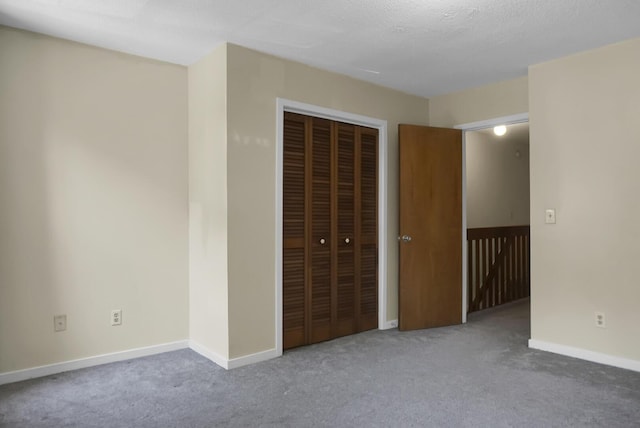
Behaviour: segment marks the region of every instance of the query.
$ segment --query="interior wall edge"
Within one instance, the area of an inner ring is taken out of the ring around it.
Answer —
[[[188,341],[190,349],[221,367],[228,370],[228,358],[224,357],[219,354],[196,341],[192,339]]]

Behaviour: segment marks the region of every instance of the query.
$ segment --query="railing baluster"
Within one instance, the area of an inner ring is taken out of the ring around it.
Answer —
[[[520,236],[516,235],[514,238],[515,242],[514,249],[514,278],[515,298],[517,299],[521,298],[521,293],[520,270]]]
[[[508,257],[509,282],[509,289],[510,301],[515,300],[515,296],[513,268],[514,253],[515,237],[510,235],[509,239],[510,243]]]
[[[492,307],[500,304],[500,300],[502,300],[502,291],[500,288],[500,273],[498,270],[498,276],[494,277],[493,284],[493,288],[495,291],[495,296],[488,306],[488,307]],[[496,262],[500,253],[502,247],[502,243],[500,242],[500,238],[492,238],[493,244],[493,258],[492,263],[494,266]]]
[[[525,283],[524,278],[524,257],[523,259],[524,251],[524,236],[520,234],[519,239],[519,297],[521,298],[525,297],[525,291],[524,287]]]
[[[485,267],[484,265],[485,278],[488,276],[488,272],[489,272],[492,261],[491,262],[491,257],[489,251],[489,239],[485,239],[484,241],[485,247]],[[489,291],[491,286],[491,281],[485,279],[486,284],[484,285],[486,286]],[[486,309],[488,306],[488,299],[485,298],[484,301],[483,309]]]
[[[506,296],[505,279],[504,275],[503,266],[499,264],[498,269],[498,274],[500,294],[500,300],[499,304],[503,304],[505,302]],[[504,243],[502,238],[498,238],[497,240],[499,243],[499,252],[501,253],[504,247]]]
[[[486,309],[495,305],[495,303],[493,299],[494,292],[497,288],[497,279],[494,274],[491,280],[491,292],[492,298],[488,300],[488,304],[486,305]],[[490,265],[488,271],[489,273],[495,264],[496,256],[494,244],[494,239],[490,237],[490,240],[492,244],[490,251],[491,251],[491,258]]]
[[[479,270],[478,261],[480,256],[479,251],[479,245],[478,240],[474,240],[474,250],[475,248],[474,257],[474,269],[475,273],[474,284],[474,288],[473,292],[474,300],[478,292],[480,285],[480,274]],[[478,308],[474,308],[475,311]]]
[[[471,293],[472,291],[473,277],[472,279],[473,274],[472,265],[473,258],[472,249],[472,242],[467,241],[467,263],[468,261],[467,272],[468,277],[467,279],[468,283],[467,292],[467,303],[466,301],[467,312],[471,311],[471,305],[470,307],[472,297]]]

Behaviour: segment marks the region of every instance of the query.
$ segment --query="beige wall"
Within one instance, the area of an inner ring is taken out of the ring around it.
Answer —
[[[466,151],[467,215],[467,228],[524,225],[529,224],[529,143],[527,134],[511,137],[509,133],[501,137],[485,132],[472,131],[465,134]]]
[[[186,68],[111,52],[0,26],[0,373],[123,350],[186,339],[188,334],[187,267],[187,81]],[[66,332],[53,333],[53,314],[67,314],[68,324]],[[110,327],[110,310],[123,309],[123,326]]]
[[[189,97],[189,258],[190,270],[189,301],[190,339],[224,359],[229,359],[228,333],[227,222],[227,55],[225,44],[188,69]]]
[[[228,222],[230,358],[275,348],[275,180],[276,96],[301,102],[381,119],[388,120],[389,168],[389,202],[386,208],[389,226],[388,293],[388,321],[397,318],[397,264],[398,202],[397,198],[398,176],[397,123],[428,124],[428,100],[260,53],[233,45],[228,45]]]
[[[436,97],[429,99],[429,107],[430,115],[429,122],[430,126],[447,127],[528,112],[528,80],[526,76],[519,78],[474,88],[459,92]]]
[[[640,195],[639,191],[640,128],[637,121],[640,116],[640,54],[640,38],[630,41],[531,67],[530,72],[532,279],[532,339],[579,348],[634,360],[640,360],[640,342],[638,336],[640,291],[639,278]],[[544,208],[556,208],[557,225],[544,225]],[[595,326],[595,311],[605,312],[607,325],[605,330]]]

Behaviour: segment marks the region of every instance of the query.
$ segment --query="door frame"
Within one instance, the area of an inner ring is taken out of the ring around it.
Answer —
[[[275,244],[276,248],[275,267],[276,296],[275,331],[276,350],[279,357],[283,352],[283,320],[282,260],[283,244],[282,240],[283,200],[283,154],[284,150],[283,135],[284,111],[291,112],[378,129],[378,329],[382,330],[397,327],[397,322],[386,320],[387,308],[387,199],[388,144],[387,139],[387,121],[379,119],[281,98],[276,98],[276,195],[275,214],[276,228]]]
[[[508,125],[520,123],[529,122],[529,112],[493,118],[485,120],[456,125],[452,128],[462,130],[462,233],[462,242],[463,240],[462,250],[462,323],[467,323],[468,299],[468,288],[467,284],[468,274],[468,255],[466,229],[467,231],[467,197],[466,174],[466,133],[469,131],[476,131],[500,125]]]

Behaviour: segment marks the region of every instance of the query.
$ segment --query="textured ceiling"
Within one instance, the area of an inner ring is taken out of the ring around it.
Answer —
[[[226,41],[426,97],[526,75],[527,66],[573,53],[640,36],[640,0],[635,0],[0,0],[0,23],[6,25],[116,50],[184,65],[193,63]]]

